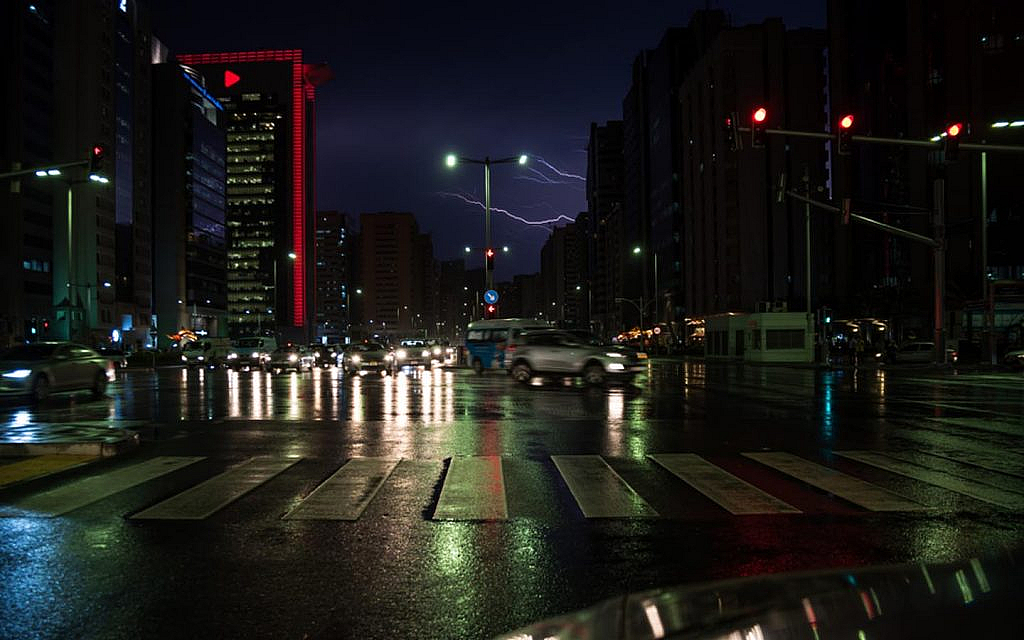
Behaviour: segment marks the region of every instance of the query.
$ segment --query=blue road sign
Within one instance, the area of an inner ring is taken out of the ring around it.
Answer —
[[[489,290],[484,293],[484,301],[488,304],[494,304],[498,301],[499,297],[497,291],[493,290]]]

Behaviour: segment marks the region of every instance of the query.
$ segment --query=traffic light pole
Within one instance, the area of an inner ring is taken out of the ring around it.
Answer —
[[[491,199],[490,176],[490,158],[486,156],[484,160],[485,190],[485,251],[491,250]],[[487,260],[485,258],[485,291],[493,290],[493,274]]]

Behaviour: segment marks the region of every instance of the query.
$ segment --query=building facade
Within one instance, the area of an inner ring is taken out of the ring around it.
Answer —
[[[223,123],[227,138],[228,325],[231,336],[253,335],[270,331],[279,332],[289,339],[309,341],[315,319],[315,210],[314,185],[315,87],[325,76],[303,62],[302,50],[266,50],[260,51],[177,55],[178,61],[194,68],[209,80],[209,92],[224,106]]]
[[[341,343],[349,334],[348,328],[350,315],[349,266],[349,226],[347,214],[336,211],[320,211],[317,215],[316,241],[316,337],[318,341],[325,340],[329,343]]]
[[[33,4],[5,3],[0,11],[0,56],[4,79],[0,104],[0,173],[44,166],[58,160],[55,150],[54,113],[54,21],[53,2],[40,2]],[[5,233],[0,234],[0,269],[5,274],[0,280],[0,348],[16,342],[57,337],[58,329],[54,323],[54,222],[55,202],[65,203],[67,188],[41,178],[27,177],[3,184],[0,194],[0,208],[4,213]]]
[[[586,189],[588,205],[588,264],[590,305],[594,332],[604,337],[618,334],[623,328],[621,305],[615,300],[625,297],[624,271],[629,250],[623,235],[626,225],[623,203],[624,195],[623,178],[625,170],[623,152],[623,134],[622,121],[610,121],[603,125],[591,123],[588,146],[588,161]]]
[[[360,214],[359,250],[360,262],[358,287],[362,292],[359,296],[361,329],[368,333],[385,332],[391,335],[412,335],[435,329],[433,323],[436,289],[428,289],[435,278],[425,274],[425,265],[433,263],[432,243],[428,234],[420,234],[414,215],[407,212],[379,212]],[[432,266],[428,272],[435,272]]]
[[[589,225],[587,213],[580,213],[574,223],[555,227],[541,251],[541,280],[543,284],[545,304],[538,314],[562,327],[584,329],[589,328],[588,306],[589,302],[586,284],[588,269],[588,241],[587,232]]]
[[[204,79],[193,70],[174,63],[153,65],[153,119],[158,125],[153,132],[153,209],[158,226],[153,236],[153,294],[158,347],[166,347],[171,340],[169,336],[184,328],[217,336],[227,336],[226,232],[225,217],[226,146],[224,132],[217,124],[222,105],[207,92]]]
[[[737,142],[744,148],[731,150],[726,139],[725,121],[734,111],[739,122],[748,123],[755,108],[766,107],[770,127],[819,132],[826,120],[825,103],[826,74],[823,31],[804,29],[787,32],[780,19],[768,19],[763,24],[722,29],[680,85],[681,183],[683,225],[688,231],[684,238],[685,297],[692,315],[703,316],[732,311],[752,311],[760,301],[786,301],[791,310],[806,309],[806,244],[804,203],[780,197],[775,188],[783,175],[790,188],[801,188],[805,168],[814,191],[825,184],[825,146],[819,141],[769,135],[764,149],[751,148],[749,133]],[[827,287],[832,269],[828,248],[836,220],[811,212],[815,284],[819,294]]]

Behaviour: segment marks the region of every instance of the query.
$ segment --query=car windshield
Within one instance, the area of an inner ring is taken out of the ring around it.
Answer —
[[[59,345],[47,344],[34,344],[32,345],[20,345],[9,348],[0,354],[0,360],[17,361],[27,361],[44,360],[51,357]]]
[[[352,351],[358,352],[379,351],[384,350],[383,346],[377,343],[365,343],[352,346]]]
[[[238,341],[237,346],[241,348],[257,348],[261,346],[261,339],[251,338],[249,339],[243,339]]]
[[[203,350],[204,348],[203,343],[197,342],[189,342],[184,348],[183,346],[183,351],[190,351]]]

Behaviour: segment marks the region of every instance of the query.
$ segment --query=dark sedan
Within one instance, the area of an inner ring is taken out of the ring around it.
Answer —
[[[27,396],[36,401],[43,401],[53,393],[62,393],[88,390],[97,398],[103,396],[112,373],[112,366],[109,359],[86,347],[74,343],[58,342],[41,342],[14,346],[0,353],[0,395],[11,396]]]

